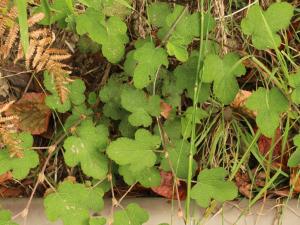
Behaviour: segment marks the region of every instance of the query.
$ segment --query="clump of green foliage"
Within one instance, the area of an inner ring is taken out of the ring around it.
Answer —
[[[148,32],[145,38],[133,38],[130,34],[130,27],[126,20],[132,12],[132,0],[87,0],[67,1],[55,0],[50,2],[44,1],[32,11],[46,14],[41,24],[47,26],[55,24],[81,37],[88,45],[80,43],[80,48],[87,46],[94,46],[118,72],[111,75],[100,89],[89,93],[83,80],[79,78],[73,79],[65,87],[69,94],[66,102],[61,102],[55,87],[54,78],[45,70],[43,84],[47,93],[46,104],[55,114],[64,113],[68,116],[59,132],[64,133],[62,141],[55,144],[55,155],[62,154],[65,163],[71,172],[80,170],[81,183],[66,181],[53,185],[54,191],[46,196],[44,202],[46,214],[50,221],[62,220],[65,225],[99,225],[111,222],[115,225],[135,224],[139,225],[149,221],[149,214],[137,204],[132,203],[114,212],[110,219],[97,216],[91,212],[100,212],[104,206],[103,196],[105,192],[111,191],[113,207],[122,205],[115,197],[113,188],[118,178],[131,187],[138,183],[146,188],[157,187],[162,183],[161,171],[171,173],[174,181],[174,192],[179,182],[186,182],[188,187],[186,203],[185,222],[190,223],[190,204],[192,199],[200,206],[206,208],[238,198],[238,188],[234,182],[235,176],[240,169],[251,171],[248,163],[252,157],[256,159],[260,168],[268,173],[268,177],[279,171],[285,173],[278,168],[265,169],[268,158],[260,154],[256,141],[260,134],[272,139],[278,127],[288,127],[292,123],[298,123],[299,118],[298,111],[292,111],[300,102],[298,95],[300,74],[292,60],[279,50],[284,32],[288,27],[294,14],[294,8],[292,4],[285,2],[272,3],[265,11],[257,4],[250,6],[247,13],[238,26],[244,36],[249,52],[231,51],[225,54],[214,36],[217,23],[209,8],[202,7],[200,11],[177,4],[170,5],[164,2],[157,2],[146,4],[145,16],[148,28],[153,32]],[[33,138],[28,134],[17,134],[24,149],[24,158],[11,158],[5,147],[0,153],[0,174],[11,171],[15,179],[22,180],[28,175],[30,169],[35,168],[39,163],[38,154],[32,150]],[[255,63],[268,77],[249,87],[241,85],[241,80],[248,74],[247,59]],[[255,120],[231,108],[237,95],[244,87],[253,92],[243,105],[256,114]],[[272,57],[278,58],[278,65],[271,71],[267,68],[271,66],[258,60],[254,53],[258,50],[274,52]],[[297,148],[288,161],[288,167],[299,167],[299,135],[293,139]],[[7,224],[16,224],[10,221],[11,215],[6,211],[0,211],[0,220]],[[164,109],[164,104],[168,105],[171,110]]]

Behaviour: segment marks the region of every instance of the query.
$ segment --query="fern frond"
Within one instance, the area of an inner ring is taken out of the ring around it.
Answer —
[[[0,16],[0,38],[4,40],[4,45],[0,47],[0,56],[2,60],[7,59],[12,51],[14,45],[18,46],[17,55],[14,60],[15,63],[24,58],[26,67],[28,70],[32,70],[36,73],[47,70],[53,75],[56,83],[56,88],[62,102],[63,104],[69,95],[66,87],[70,80],[65,77],[71,73],[71,68],[66,64],[62,62],[72,56],[68,52],[62,49],[53,48],[52,46],[56,38],[54,33],[49,28],[45,28],[29,31],[29,47],[26,53],[23,52],[23,49],[19,39],[19,26],[16,20],[18,15],[16,7],[13,7],[8,10],[8,0],[0,0],[0,11],[6,11],[7,13]],[[44,13],[38,13],[28,18],[28,27],[31,28],[44,18]]]
[[[70,83],[69,82],[66,78],[66,75],[62,73],[56,73],[54,76],[55,87],[58,93],[61,102],[65,102],[67,100],[69,93],[69,89],[66,88],[66,84]],[[52,74],[54,74],[53,72]]]
[[[18,25],[14,25],[10,30],[5,43],[3,47],[2,45],[1,52],[3,59],[6,59],[8,57],[11,50],[18,37],[19,27]]]
[[[35,14],[27,20],[28,26],[30,28],[41,21],[42,20],[44,19],[45,15],[44,13],[39,13]]]
[[[3,144],[8,150],[10,154],[10,157],[23,157],[23,150],[20,144],[20,140],[16,137],[17,129],[15,125],[17,119],[19,118],[16,116],[10,116],[6,117],[2,115],[3,113],[9,109],[9,107],[15,102],[11,102],[6,104],[0,108],[0,135],[1,141]]]

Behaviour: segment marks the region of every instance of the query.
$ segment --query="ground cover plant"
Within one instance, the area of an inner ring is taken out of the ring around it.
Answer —
[[[60,220],[66,225],[134,224],[138,225],[146,223],[151,215],[136,203],[122,205],[126,196],[162,196],[173,201],[175,214],[187,224],[197,224],[212,214],[226,201],[248,198],[250,207],[260,199],[277,198],[284,203],[300,193],[300,138],[299,134],[300,74],[300,18],[299,1],[274,1],[270,0],[252,1],[235,0],[163,1],[130,0],[0,0],[0,99],[2,103],[0,107],[0,192],[3,197],[28,197],[26,208],[15,215],[3,208],[0,212],[0,224],[16,224],[13,219],[23,216],[25,225],[33,197],[43,197],[45,212],[50,221]],[[111,214],[104,218],[101,213],[106,197],[111,199]],[[192,212],[193,202],[206,210],[203,218],[198,218]]]

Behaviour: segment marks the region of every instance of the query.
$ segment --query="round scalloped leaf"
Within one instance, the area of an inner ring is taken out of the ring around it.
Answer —
[[[104,194],[100,188],[88,188],[81,184],[74,184],[68,181],[65,181],[58,186],[57,192],[49,194],[44,200],[45,211],[47,218],[51,221],[55,221],[59,219],[63,221],[64,225],[85,225],[89,224],[90,216],[90,210],[99,211],[104,207],[104,203],[102,198]]]
[[[125,165],[127,166],[120,166],[119,169],[119,174],[123,176],[124,180],[128,185],[132,185],[137,182],[139,182],[142,186],[147,188],[159,186],[161,182],[161,177],[159,172],[157,168],[153,167],[144,169],[145,170],[134,172],[130,170],[129,166]]]
[[[135,134],[135,140],[123,137],[119,138],[116,140],[111,142],[106,151],[109,157],[117,163],[117,164],[125,166],[126,165],[130,165],[130,170],[135,171],[140,171],[148,167],[152,167],[156,161],[156,154],[152,151],[156,149],[160,146],[161,141],[159,136],[153,135],[147,130],[143,129],[138,129]]]
[[[220,168],[206,169],[202,170],[198,175],[197,184],[192,188],[191,193],[191,197],[196,200],[197,204],[205,208],[209,207],[209,205],[212,199],[216,200],[218,202],[222,203],[226,201],[232,200],[238,196],[238,190],[235,184],[231,181],[225,181],[225,177],[229,174],[227,172],[224,168],[218,167]]]
[[[188,177],[189,159],[190,144],[186,141],[182,140],[176,140],[174,141],[168,147],[167,145],[168,155],[169,159],[165,158],[165,156],[162,157],[161,166],[161,168],[165,171],[171,171],[169,160],[171,161],[172,165],[172,166],[177,177],[185,179]],[[197,166],[196,162],[194,159],[192,162],[192,168],[193,174],[195,173]]]
[[[76,128],[76,134],[67,138],[64,143],[64,147],[66,151],[64,155],[64,158],[67,165],[73,167],[80,164],[82,169],[85,174],[94,178],[101,179],[105,177],[108,171],[108,161],[105,155],[100,151],[104,151],[106,146],[108,142],[108,129],[103,125],[94,126],[92,121],[86,120],[81,123],[81,125]]]
[[[80,79],[75,79],[70,85],[69,91],[70,89],[70,94],[69,96],[72,103],[76,105],[79,105],[85,102],[85,97],[84,93],[86,89],[84,82]]]
[[[294,7],[290,4],[286,2],[278,2],[271,4],[269,8],[264,12],[261,7],[257,4],[253,6],[249,9],[248,14],[241,22],[241,26],[243,33],[252,37],[252,43],[257,49],[262,50],[269,48],[273,49],[278,47],[281,43],[281,39],[277,32],[288,27],[291,19],[293,15]]]
[[[139,206],[139,205],[135,203],[130,203],[125,209],[121,211],[121,210],[114,212],[113,221],[113,225],[141,225],[148,221],[149,217],[147,211],[140,207]]]

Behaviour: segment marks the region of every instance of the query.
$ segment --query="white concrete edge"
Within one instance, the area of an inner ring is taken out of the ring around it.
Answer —
[[[210,225],[230,225],[234,224],[241,225],[272,225],[276,224],[289,225],[296,225],[300,224],[300,206],[297,200],[292,200],[287,203],[289,204],[281,204],[273,200],[268,200],[264,203],[260,202],[256,204],[247,212],[247,207],[248,203],[246,199],[240,202],[231,202],[225,203],[223,207],[218,210],[213,216],[201,224]],[[174,225],[184,225],[182,219],[177,217],[177,202],[173,201],[174,209],[172,212],[172,205],[170,201],[162,198],[133,198],[127,199],[122,202],[123,207],[132,202],[135,202],[148,211],[150,215],[150,220],[144,225],[157,225],[161,223],[168,223]],[[42,199],[33,199],[27,219],[27,225],[62,225],[61,221],[50,222],[46,219]],[[5,199],[0,202],[2,207],[11,211],[16,214],[23,210],[27,202],[27,199]],[[195,220],[191,225],[199,224],[199,221],[202,217],[204,210],[198,207],[192,207]],[[110,199],[105,199],[105,207],[101,214],[106,217],[110,214],[111,204]],[[15,221],[21,225],[25,224],[23,217],[18,217]],[[184,202],[182,202],[183,208],[184,206]],[[239,217],[241,218],[235,223]]]

